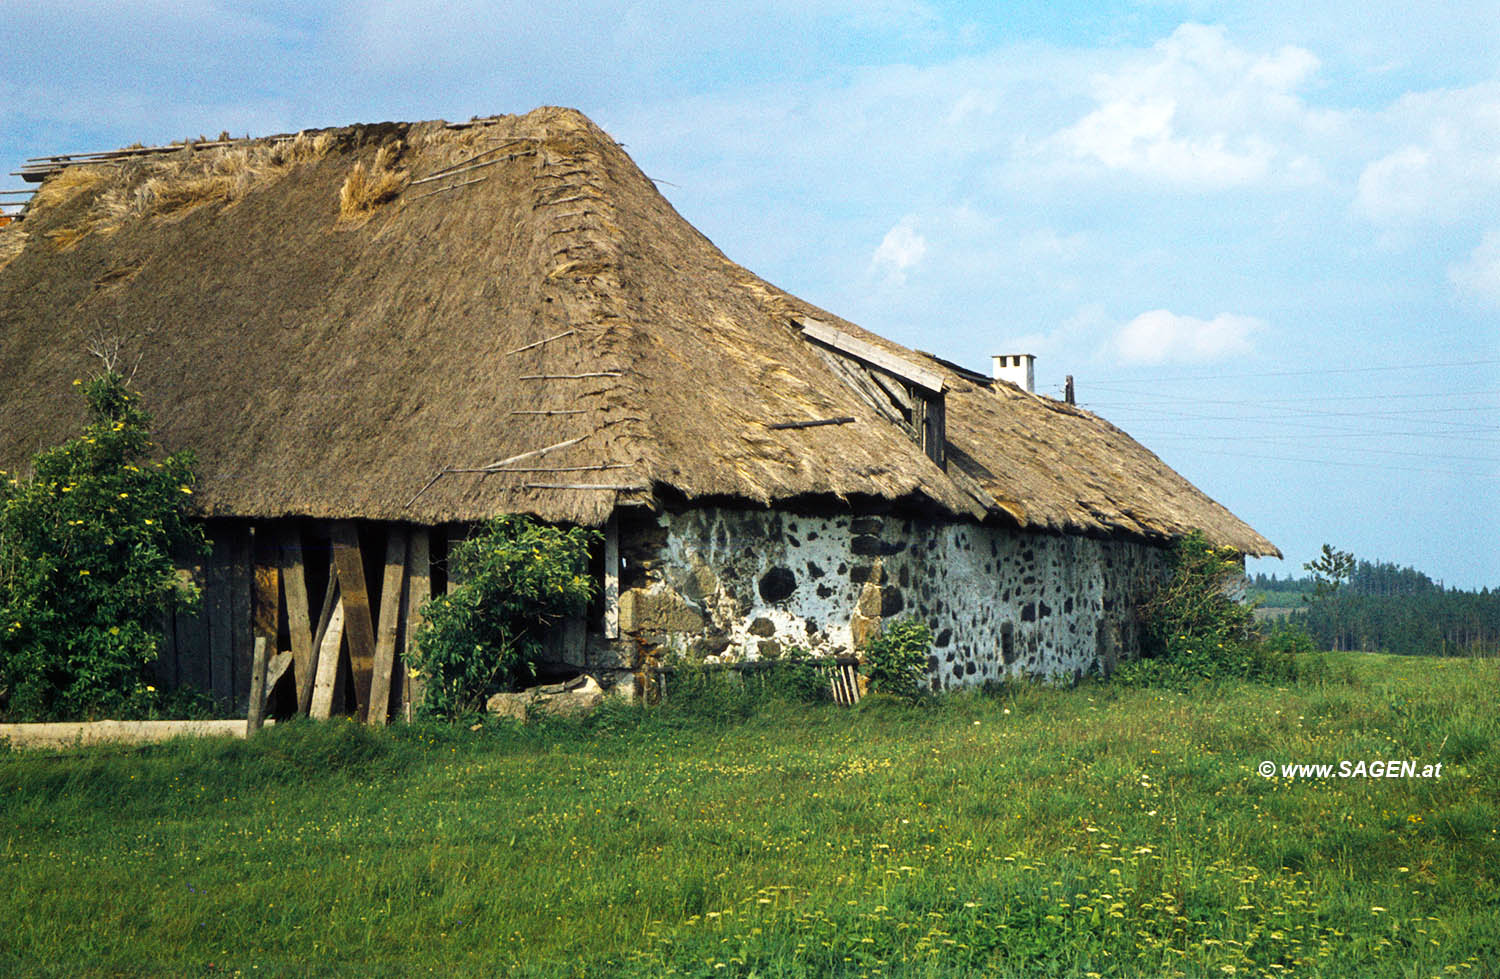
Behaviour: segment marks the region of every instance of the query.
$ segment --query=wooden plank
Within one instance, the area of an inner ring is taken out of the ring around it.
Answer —
[[[410,677],[409,655],[414,639],[423,622],[422,609],[431,594],[430,542],[428,529],[422,527],[412,528],[408,542],[404,594],[404,621],[401,636],[401,659],[403,676],[402,699],[406,719],[411,720],[416,706],[421,703],[424,687],[420,680]]]
[[[313,632],[310,616],[304,561],[300,533],[294,525],[283,525],[278,536],[278,556],[294,669],[294,683],[297,694],[297,708],[299,713],[306,714],[312,689],[313,652]]]
[[[288,671],[292,668],[293,660],[292,654],[287,651],[280,651],[268,661],[265,688],[265,697],[269,700],[277,684]]]
[[[308,673],[300,679],[298,692],[299,710],[309,711],[318,672],[322,645],[330,627],[332,616],[337,606],[337,596],[338,592],[336,571],[330,560],[327,580],[318,623],[313,635]],[[304,701],[310,706],[306,709],[299,707]]]
[[[178,574],[200,589],[199,602],[193,611],[177,610],[174,615],[174,631],[178,657],[177,668],[177,682],[201,692],[211,692],[210,655],[207,622],[206,566],[195,556],[178,570]]]
[[[249,524],[236,523],[230,536],[231,546],[231,561],[228,580],[229,621],[233,692],[237,711],[248,709],[249,683],[253,651],[252,613],[253,567],[252,545]]]
[[[815,319],[805,318],[800,321],[804,336],[880,369],[887,371],[908,382],[923,388],[935,394],[941,393],[944,387],[943,378],[938,374]]]
[[[343,602],[340,598],[334,605],[318,653],[317,674],[310,702],[310,718],[327,721],[331,716],[338,684],[340,657],[344,628],[344,613]]]
[[[613,511],[605,525],[604,544],[603,591],[604,613],[603,631],[607,639],[618,639],[620,634],[619,619],[619,526],[618,511]]]
[[[282,590],[278,551],[274,532],[268,525],[259,525],[252,530],[253,556],[252,595],[252,636],[266,636],[270,650],[277,651],[282,613]]]
[[[236,698],[233,682],[233,640],[232,611],[229,593],[231,586],[230,566],[233,560],[232,531],[228,524],[220,523],[211,530],[214,540],[207,570],[204,598],[204,607],[207,623],[209,662],[209,688],[214,697],[225,704],[233,704]]]
[[[263,719],[266,695],[267,661],[268,640],[263,636],[256,636],[254,640],[247,705],[247,737],[255,734],[261,729]]]
[[[363,559],[356,527],[352,521],[335,521],[331,527],[334,558],[344,612],[344,628],[347,638],[359,720],[367,720],[375,651],[375,639],[370,600],[365,578]]]
[[[450,594],[455,587],[463,583],[464,577],[459,571],[454,562],[454,552],[469,538],[469,529],[462,525],[449,525],[445,567],[447,578],[447,590]]]
[[[400,525],[392,525],[387,540],[384,575],[381,589],[377,632],[370,690],[370,704],[367,719],[372,726],[384,726],[388,718],[392,677],[399,625],[408,536],[406,528]]]

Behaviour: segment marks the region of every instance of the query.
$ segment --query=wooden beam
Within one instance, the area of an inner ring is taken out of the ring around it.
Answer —
[[[340,653],[343,638],[344,610],[341,598],[334,606],[318,652],[317,673],[310,704],[310,715],[313,719],[326,720],[331,717],[338,684]]]
[[[359,720],[364,721],[368,715],[375,648],[375,639],[369,595],[366,584],[362,552],[359,545],[357,529],[353,521],[335,521],[331,527],[334,558],[341,594],[341,604],[344,610],[344,628],[347,635],[351,668],[354,682]]]
[[[423,621],[422,608],[431,595],[429,531],[422,526],[411,530],[408,542],[404,594],[404,625],[401,636],[401,651],[403,704],[406,718],[411,721],[416,706],[420,704],[424,691],[424,684],[410,676],[409,654],[415,637]]]
[[[402,588],[407,554],[408,536],[406,527],[393,524],[388,535],[385,557],[385,568],[380,596],[379,619],[372,672],[367,719],[371,726],[384,726],[388,717],[391,686],[402,600]]]
[[[314,634],[311,621],[301,538],[296,526],[283,526],[278,536],[279,561],[294,670],[294,683],[296,691],[298,712],[306,715],[312,691],[314,653]]]
[[[604,636],[609,639],[619,639],[619,526],[618,511],[612,511],[605,526],[603,584],[604,616]]]
[[[841,425],[855,422],[856,418],[851,415],[831,418],[783,422],[770,424],[766,427],[771,430],[784,430],[801,429],[831,425]]]
[[[808,338],[863,362],[886,371],[910,383],[923,388],[935,394],[943,392],[944,384],[942,376],[938,374],[815,319],[805,318],[800,321],[803,335]]]

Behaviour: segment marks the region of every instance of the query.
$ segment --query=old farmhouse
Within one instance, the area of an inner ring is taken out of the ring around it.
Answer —
[[[820,652],[850,652],[888,616],[918,615],[932,626],[931,684],[943,688],[1021,672],[1057,675],[1108,667],[1136,650],[1133,605],[1164,568],[1165,544],[1194,529],[1247,555],[1278,554],[1273,545],[1103,418],[1029,391],[1021,361],[1005,360],[1018,384],[899,346],[779,290],[732,262],[678,214],[615,142],[576,111],[550,108],[460,123],[388,124],[33,161],[21,174],[41,185],[20,219],[0,230],[0,468],[12,469],[78,430],[83,410],[70,384],[112,353],[134,377],[166,446],[196,451],[213,559],[191,570],[207,588],[202,613],[172,622],[161,676],[245,702],[253,636],[287,653],[280,697],[309,710],[384,718],[411,698],[401,659],[426,596],[444,588],[447,546],[487,516],[510,511],[604,530],[594,565],[602,587],[594,609],[553,637],[554,673],[589,671],[624,691],[669,650],[727,658],[770,657],[792,644]]]

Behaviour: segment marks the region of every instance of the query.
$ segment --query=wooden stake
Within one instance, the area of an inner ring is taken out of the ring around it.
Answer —
[[[576,330],[570,329],[540,340],[506,352],[506,356],[517,354],[543,345],[550,342],[575,334]],[[28,191],[25,193],[32,193]]]
[[[266,696],[267,658],[268,643],[264,635],[254,637],[247,715],[247,737],[252,736],[258,732],[262,726]]]
[[[398,525],[391,527],[387,542],[384,574],[380,598],[379,621],[372,672],[368,721],[371,726],[385,726],[389,710],[390,694],[402,598],[402,588],[407,552],[407,532],[405,527]]]
[[[856,418],[852,416],[842,416],[832,418],[784,422],[771,424],[766,427],[772,430],[779,430],[800,429],[831,425],[841,425],[855,422]]]
[[[359,721],[365,721],[368,715],[375,649],[375,637],[361,551],[356,526],[350,521],[335,521],[331,528],[335,563],[339,580],[351,666],[354,681]]]

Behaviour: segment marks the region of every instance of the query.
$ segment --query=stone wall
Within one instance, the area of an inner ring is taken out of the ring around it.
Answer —
[[[935,689],[1018,675],[1065,676],[1111,667],[1138,649],[1133,610],[1143,588],[1166,573],[1166,553],[1141,543],[1014,531],[971,524],[887,516],[819,515],[712,507],[626,519],[621,523],[622,589],[619,612],[623,643],[645,652],[676,651],[713,660],[775,656],[792,645],[820,654],[847,652],[860,645],[884,618],[916,615],[931,626],[935,648],[928,669]]]

